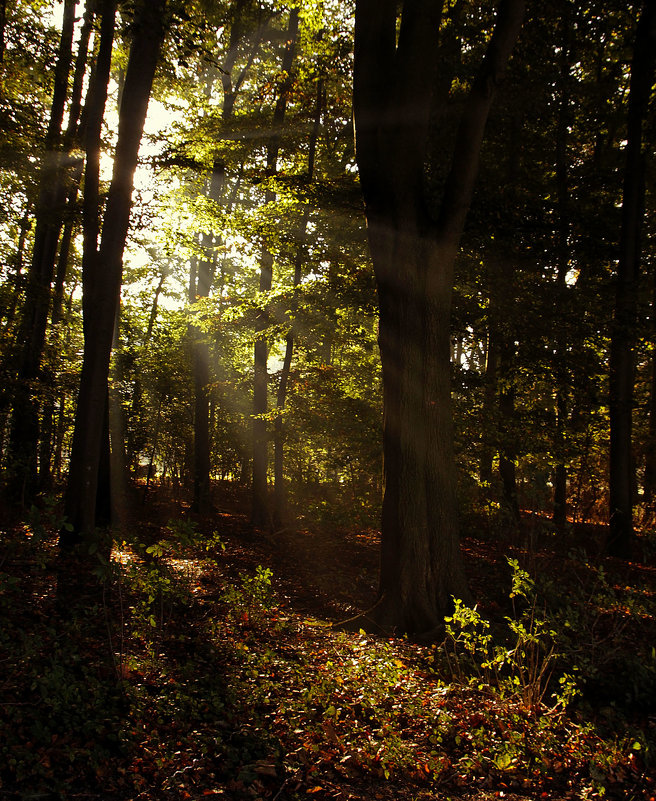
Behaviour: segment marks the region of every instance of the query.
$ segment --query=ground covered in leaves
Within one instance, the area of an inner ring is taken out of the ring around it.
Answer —
[[[540,521],[526,521],[526,530],[512,541],[477,521],[463,544],[477,608],[457,607],[440,642],[419,644],[340,626],[374,603],[378,536],[375,531],[337,531],[318,527],[267,534],[251,530],[234,493],[225,492],[210,520],[193,520],[182,507],[156,495],[125,531],[108,564],[92,554],[93,580],[86,583],[84,602],[76,607],[55,558],[56,512],[36,509],[28,520],[4,527],[0,547],[0,799],[194,800],[214,796],[230,799],[458,799],[652,799],[656,797],[656,734],[655,575],[647,537],[638,562],[602,561],[573,536],[566,548]]]

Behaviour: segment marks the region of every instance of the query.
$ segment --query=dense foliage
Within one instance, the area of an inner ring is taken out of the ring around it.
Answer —
[[[201,334],[210,354],[203,392],[208,397],[211,476],[246,480],[252,456],[252,347],[264,335],[268,346],[267,435],[272,443],[277,420],[287,442],[283,476],[293,495],[320,500],[344,484],[376,505],[380,471],[380,378],[377,371],[375,301],[358,191],[350,117],[351,17],[349,6],[326,3],[306,4],[301,12],[290,75],[280,73],[288,11],[274,3],[175,5],[156,83],[136,181],[111,390],[125,447],[122,463],[128,473],[188,486],[193,477],[194,388],[191,369],[192,341]],[[565,475],[568,516],[581,521],[604,513],[607,496],[608,410],[607,374],[614,287],[613,272],[618,250],[629,67],[637,8],[598,9],[592,4],[565,6],[561,15],[548,3],[530,11],[518,49],[490,119],[478,186],[458,263],[452,326],[453,374],[461,497],[465,507],[518,505],[550,514],[558,475]],[[57,22],[48,4],[8,2],[4,34],[2,109],[3,149],[2,177],[3,451],[5,475],[16,469],[9,448],[14,389],[22,380],[17,352],[21,310],[26,297],[41,158],[56,62]],[[39,375],[31,381],[42,421],[38,459],[41,487],[64,478],[71,438],[81,342],[79,203],[64,212],[74,229],[70,249],[54,280],[50,325]],[[634,419],[635,492],[637,502],[651,500],[652,376],[651,278],[646,268],[640,276]],[[116,39],[104,134],[101,179],[108,181],[115,120],[113,106],[126,64],[125,45]],[[478,47],[490,20],[459,2],[445,22]],[[263,247],[273,258],[271,289],[260,289],[260,260]],[[645,216],[643,264],[650,265],[651,213]],[[466,88],[455,75],[451,90],[453,114]],[[272,128],[276,104],[284,94],[287,109],[282,124]],[[460,53],[462,76],[477,54],[474,46]],[[119,18],[119,34],[129,35],[130,7]],[[218,196],[209,186],[219,164],[222,183]],[[292,337],[291,362],[285,367],[285,337]],[[275,138],[276,169],[266,160]],[[203,263],[207,273],[205,288],[196,285]],[[652,208],[648,161],[646,209]]]

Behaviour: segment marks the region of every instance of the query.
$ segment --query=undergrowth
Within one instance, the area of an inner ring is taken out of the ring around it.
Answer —
[[[0,610],[7,623],[0,631],[3,667],[0,739],[0,791],[7,797],[97,798],[110,799],[194,799],[209,795],[282,801],[301,798],[370,797],[371,782],[380,782],[396,798],[458,797],[462,789],[560,799],[649,799],[654,791],[652,728],[633,727],[617,712],[612,731],[605,732],[585,704],[586,682],[602,671],[607,652],[601,645],[585,652],[581,644],[596,635],[619,594],[602,576],[587,600],[596,604],[600,617],[563,602],[555,605],[516,560],[510,562],[508,615],[493,622],[459,602],[445,622],[445,639],[431,647],[337,631],[319,621],[301,618],[279,601],[269,568],[229,571],[220,533],[202,537],[191,524],[172,521],[156,541],[125,540],[107,565],[98,560],[97,577],[104,589],[100,602],[64,611],[55,606],[52,538],[34,526],[3,535]],[[609,625],[604,631],[619,648],[619,633]]]

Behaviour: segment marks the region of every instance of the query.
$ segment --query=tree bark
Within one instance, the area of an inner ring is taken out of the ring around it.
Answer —
[[[425,632],[439,627],[455,596],[467,600],[469,596],[459,544],[450,388],[450,312],[454,264],[476,177],[481,144],[492,99],[521,27],[524,5],[520,0],[501,0],[495,30],[463,111],[440,204],[436,207],[426,191],[426,169],[431,160],[436,163],[439,143],[431,140],[431,122],[440,110],[434,96],[439,60],[438,35],[442,5],[425,0],[404,1],[397,46],[396,0],[358,0],[356,6],[354,97],[357,156],[380,307],[379,341],[382,363],[384,407],[383,440],[385,486],[382,517],[381,571],[376,622],[408,632]]]
[[[134,173],[156,67],[165,31],[166,0],[145,0],[138,6],[119,115],[119,127],[112,178],[104,217],[101,243],[97,256],[87,263],[83,300],[84,328],[84,356],[64,512],[72,530],[63,529],[60,535],[60,546],[64,549],[70,548],[92,533],[96,522],[96,502],[103,437],[110,355],[122,279],[122,261],[129,224]]]
[[[63,204],[66,196],[60,174],[62,169],[61,148],[61,135],[71,67],[76,0],[65,0],[62,28],[55,74],[52,106],[45,138],[32,258],[27,279],[26,301],[24,306],[19,333],[21,349],[18,361],[18,379],[12,411],[11,445],[13,464],[11,480],[13,497],[22,502],[29,501],[37,486],[37,451],[39,436],[39,400],[34,386],[39,377],[44,350],[52,280]]]
[[[633,538],[634,464],[632,454],[632,411],[635,374],[634,351],[637,335],[637,301],[641,252],[640,234],[644,213],[645,186],[644,182],[645,160],[643,145],[643,127],[647,115],[656,66],[656,1],[645,0],[637,27],[631,70],[629,98],[626,155],[623,190],[622,217],[614,315],[611,333],[610,366],[610,480],[609,506],[610,532],[607,547],[609,553],[622,558],[629,557]]]

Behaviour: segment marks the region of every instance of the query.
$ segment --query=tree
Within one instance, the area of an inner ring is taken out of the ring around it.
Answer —
[[[524,9],[523,0],[502,0],[486,52],[467,95],[448,164],[438,158],[445,143],[436,137],[435,119],[444,124],[451,80],[437,69],[449,39],[443,28],[442,6],[428,0],[407,0],[403,4],[397,44],[397,3],[393,0],[358,0],[356,7],[354,97],[357,157],[380,307],[379,342],[383,373],[384,413],[384,480],[381,567],[377,621],[406,631],[423,632],[439,626],[454,597],[469,597],[459,546],[450,395],[450,311],[454,263],[473,190],[485,125],[494,95],[521,27]],[[435,171],[444,180],[439,203],[436,199]]]
[[[93,532],[96,522],[96,500],[107,409],[107,387],[110,358],[122,278],[122,261],[129,224],[133,179],[154,76],[166,28],[166,0],[143,0],[137,9],[119,114],[119,127],[112,178],[104,214],[100,246],[96,254],[91,241],[91,253],[86,253],[87,261],[84,279],[84,355],[65,503],[67,526],[60,532],[60,547],[68,549]]]
[[[264,528],[270,525],[270,517],[267,486],[268,458],[268,434],[266,416],[268,408],[268,346],[265,331],[267,324],[266,314],[261,312],[258,319],[257,333],[254,348],[253,415],[253,471],[251,519],[254,525]],[[292,68],[298,33],[299,8],[293,8],[290,12],[282,65],[282,80],[273,115],[271,138],[267,146],[266,161],[266,175],[269,179],[276,174],[280,143],[289,95],[292,85]],[[261,250],[259,292],[266,293],[271,291],[273,275],[273,255],[266,245]],[[275,193],[267,188],[265,198],[267,203],[275,202]]]
[[[192,330],[193,344],[194,410],[194,509],[202,514],[210,510],[210,466],[211,462],[210,445],[210,350],[206,335],[194,326]],[[249,66],[260,49],[263,30],[263,23],[257,24],[257,33],[251,45],[245,66],[236,74],[236,68],[239,55],[249,32],[244,24],[251,4],[245,0],[241,0],[231,8],[229,44],[220,72],[220,80],[223,91],[223,105],[221,115],[221,127],[228,128],[234,115],[237,98],[245,80]],[[198,235],[203,257],[191,261],[189,296],[190,304],[209,296],[214,280],[218,259],[218,250],[222,238],[211,231]],[[231,205],[224,196],[226,183],[226,165],[222,157],[214,159],[210,178],[207,183],[207,197],[215,204]],[[210,96],[213,82],[210,75],[206,83],[206,93]]]
[[[71,67],[76,0],[66,0],[54,82],[53,96],[49,120],[44,142],[44,151],[36,216],[36,228],[28,280],[26,300],[22,316],[19,337],[21,350],[18,359],[18,382],[13,403],[11,442],[13,457],[13,495],[22,501],[28,500],[36,488],[37,478],[37,452],[39,437],[39,404],[34,392],[34,384],[39,378],[45,342],[52,281],[65,191],[61,172],[63,168],[61,136]]]
[[[644,0],[637,27],[631,69],[622,206],[622,222],[617,270],[615,307],[611,338],[610,365],[610,532],[608,546],[609,552],[617,556],[628,557],[633,533],[634,466],[632,452],[632,411],[635,376],[634,350],[637,337],[636,330],[641,247],[640,233],[644,212],[645,195],[643,130],[651,96],[656,68],[656,1]]]

